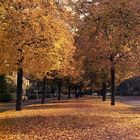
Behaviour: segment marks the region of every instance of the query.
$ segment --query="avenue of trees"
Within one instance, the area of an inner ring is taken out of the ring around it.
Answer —
[[[139,72],[139,57],[140,53],[139,40],[139,12],[138,1],[125,0],[114,1],[116,0],[108,1],[110,0],[97,1],[90,1],[82,1],[76,3],[75,9],[79,12],[79,16],[81,21],[77,36],[77,44],[80,55],[79,62],[82,56],[83,60],[83,67],[85,70],[85,77],[92,78],[91,81],[99,76],[102,82],[104,83],[111,79],[111,89],[112,97],[111,95],[112,100],[111,104],[114,105],[115,103],[115,74],[118,82],[124,79],[134,75]],[[116,70],[116,75],[115,73]]]
[[[139,0],[101,0],[74,0],[69,1],[59,0],[32,0],[28,1],[24,0],[0,0],[0,75],[7,75],[13,71],[17,71],[17,93],[16,110],[21,110],[22,86],[22,78],[24,74],[35,80],[42,80],[43,82],[41,103],[43,104],[45,99],[45,89],[46,81],[51,80],[55,80],[59,88],[59,94],[58,99],[60,99],[61,87],[64,80],[68,83],[69,96],[68,94],[69,99],[70,97],[71,88],[72,84],[79,86],[86,85],[101,87],[103,86],[104,97],[103,100],[105,100],[105,89],[107,84],[111,84],[111,105],[115,105],[115,80],[117,84],[130,77],[139,75],[140,68],[140,60],[139,31],[140,27],[139,10],[140,12],[139,4]]]

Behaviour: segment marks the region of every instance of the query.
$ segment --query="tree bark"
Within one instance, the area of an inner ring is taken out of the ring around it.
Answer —
[[[114,60],[112,57],[111,62],[111,105],[115,105],[115,69]]]
[[[71,95],[71,85],[69,83],[68,90],[68,99],[70,99]]]
[[[61,81],[59,81],[58,86],[58,100],[61,100]]]
[[[16,111],[20,111],[21,110],[22,102],[22,81],[23,83],[22,79],[23,75],[23,71],[22,68],[19,68],[17,71],[17,93],[16,106]]]
[[[51,92],[53,96],[54,98],[55,96],[55,95],[53,87],[51,87]]]
[[[44,76],[43,83],[42,96],[41,100],[41,104],[44,104],[45,102],[45,92],[46,80],[46,76]]]
[[[103,82],[103,99],[101,100],[106,101],[106,84],[107,83]]]
[[[77,92],[78,88],[79,87],[75,86],[75,98],[77,96]]]

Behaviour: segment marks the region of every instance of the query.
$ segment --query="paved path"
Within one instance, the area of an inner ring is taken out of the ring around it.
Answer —
[[[117,96],[116,99],[116,101],[121,102],[125,104],[129,104],[128,105],[140,107],[140,96],[128,96],[130,97],[127,96],[123,97]],[[0,112],[2,112],[10,110],[14,110],[15,108],[15,103],[0,103]],[[40,104],[41,100],[40,99],[38,100],[29,100],[29,102],[25,103],[23,103],[23,106],[27,106],[33,104]],[[53,100],[57,100],[57,98],[48,98],[50,99],[45,99],[46,102]],[[98,98],[100,97],[96,97],[94,98]],[[67,98],[66,96],[65,99]]]
[[[9,102],[11,103],[0,103],[0,112],[2,112],[10,110],[14,110],[15,108],[15,103],[13,102]],[[23,107],[34,104],[40,104],[41,102],[41,100],[39,99],[37,100],[28,100],[30,101],[23,103],[25,102],[22,103]],[[52,99],[45,99],[45,102],[56,99],[54,98],[50,98]]]
[[[134,106],[140,107],[140,96],[125,96],[123,97],[116,97],[116,100],[129,105]]]
[[[0,113],[3,112],[10,110],[15,110],[15,102],[11,102],[9,103],[0,103]],[[28,102],[24,102],[22,103],[23,107],[28,106],[34,104],[40,104],[41,103],[41,99],[35,100],[37,99],[33,100],[29,100]],[[45,103],[46,103],[50,101],[57,100],[57,97],[52,97],[54,98],[47,98],[45,99]],[[65,99],[69,98],[66,96],[62,98],[62,100]]]

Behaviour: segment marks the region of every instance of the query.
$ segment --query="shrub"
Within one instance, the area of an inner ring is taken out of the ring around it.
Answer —
[[[12,96],[8,93],[7,84],[6,80],[5,75],[0,75],[0,102],[4,102],[11,101],[12,100]]]
[[[7,84],[6,80],[5,75],[0,75],[0,94],[3,94],[7,93]]]
[[[0,92],[0,102],[7,102],[12,100],[12,95],[8,93],[5,93],[1,94]]]

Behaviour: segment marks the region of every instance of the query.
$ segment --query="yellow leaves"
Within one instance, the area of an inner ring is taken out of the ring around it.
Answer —
[[[7,27],[5,31],[6,36],[2,37],[4,41],[5,39],[5,43],[2,47],[3,51],[5,48],[6,52],[0,53],[7,57],[6,59],[10,56],[11,61],[8,62],[16,65],[18,58],[17,49],[22,49],[23,54],[22,54],[24,58],[23,63],[24,72],[27,74],[28,73],[35,75],[37,75],[37,77],[41,77],[43,74],[48,72],[52,70],[59,70],[66,65],[66,61],[68,61],[73,57],[71,57],[74,52],[74,48],[73,43],[74,42],[72,33],[69,28],[69,24],[65,22],[61,15],[64,11],[64,15],[67,16],[65,12],[65,8],[61,11],[61,6],[56,4],[54,0],[49,1],[35,0],[28,1],[24,0],[23,1],[19,0],[20,1],[13,1],[13,6],[10,7],[9,3],[7,3],[11,1],[6,1],[5,4],[9,9],[5,14],[5,22],[3,25],[6,23]],[[0,37],[2,36],[3,32],[0,31]],[[14,55],[14,59],[12,59],[13,57]]]
[[[79,100],[78,102],[75,100],[54,101],[50,101],[44,105],[30,105],[20,112],[10,111],[4,112],[0,114],[0,139],[9,139],[13,140],[18,139],[41,139],[54,140],[58,139],[63,140],[61,139],[68,140],[66,139],[76,140],[83,139],[92,140],[93,138],[98,140],[109,139],[131,139],[129,138],[135,139],[139,139],[140,121],[139,110],[121,103],[117,103],[115,107],[110,107],[110,101],[103,102],[98,98],[87,98],[83,101]]]
[[[78,29],[78,38],[76,43],[78,50],[79,48],[80,56],[80,62],[82,56],[85,56],[85,61],[86,61],[85,65],[83,62],[83,68],[85,68],[85,74],[89,72],[93,72],[94,70],[98,70],[94,73],[97,75],[101,75],[99,71],[105,71],[102,69],[105,69],[107,74],[110,75],[110,56],[114,55],[116,63],[116,69],[119,76],[122,72],[122,75],[124,75],[119,77],[121,78],[129,75],[131,76],[135,73],[137,73],[136,69],[139,69],[139,67],[136,68],[136,63],[140,61],[139,56],[137,52],[139,52],[139,49],[137,49],[137,44],[133,42],[139,42],[137,38],[138,29],[139,25],[138,20],[138,12],[136,7],[135,11],[133,8],[137,5],[136,1],[126,0],[125,1],[121,0],[116,1],[114,0],[111,1],[107,0],[103,0],[98,3],[98,5],[96,5],[93,1],[89,3],[88,3],[81,1],[78,2],[79,6],[77,9],[83,12],[79,13],[82,15],[84,11],[86,16],[82,19]],[[123,70],[128,72],[126,72],[118,71],[122,68],[126,70]],[[118,75],[116,80],[120,80]],[[120,66],[121,68],[117,68]]]
[[[1,30],[3,29],[0,28],[0,43],[2,43],[2,39],[3,40],[5,36],[5,32]]]
[[[129,46],[125,46],[123,47],[124,53],[129,53],[131,50]]]

